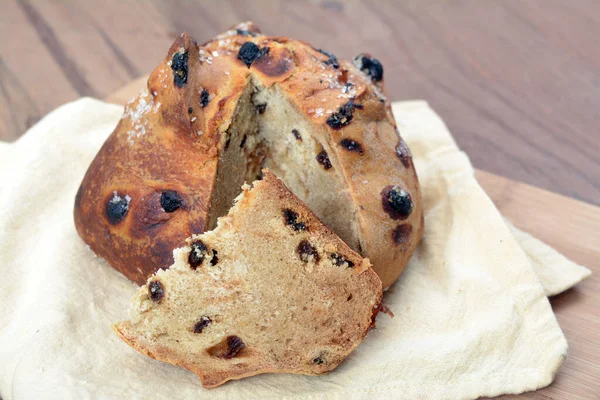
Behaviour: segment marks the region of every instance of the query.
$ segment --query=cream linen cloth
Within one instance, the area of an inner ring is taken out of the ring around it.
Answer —
[[[570,287],[590,273],[526,234],[509,228],[476,181],[467,156],[459,150],[439,117],[423,102],[396,103],[394,109],[400,130],[411,148],[422,187],[426,227],[423,241],[399,281],[387,291],[384,300],[396,316],[379,315],[376,328],[338,369],[327,375],[316,377],[270,374],[229,383],[217,389],[204,390],[193,373],[168,364],[155,361],[132,350],[111,331],[111,323],[125,318],[136,287],[89,250],[76,234],[72,216],[74,196],[88,165],[121,116],[123,107],[83,98],[53,111],[14,144],[0,146],[0,395],[5,399],[181,399],[186,398],[243,399],[290,398],[337,399],[345,398],[390,399],[465,399],[534,390],[549,384],[565,358],[568,346],[546,297],[540,279],[549,295]]]

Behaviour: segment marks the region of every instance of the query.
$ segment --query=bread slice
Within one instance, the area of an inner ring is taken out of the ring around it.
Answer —
[[[314,375],[325,373],[337,367],[361,341],[369,330],[379,309],[382,295],[382,284],[369,262],[353,251],[312,213],[275,175],[265,169],[263,180],[254,182],[252,190],[246,185],[226,217],[219,218],[217,229],[188,239],[187,246],[174,250],[175,264],[167,270],[160,270],[139,289],[133,301],[130,320],[115,324],[114,329],[121,338],[133,348],[153,358],[181,366],[197,374],[205,387],[216,387],[228,381],[264,373],[292,373]]]

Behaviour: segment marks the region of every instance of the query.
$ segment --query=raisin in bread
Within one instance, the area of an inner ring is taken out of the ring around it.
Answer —
[[[135,349],[156,359],[184,367],[197,374],[205,387],[215,387],[229,380],[273,372],[315,375],[330,371],[340,364],[362,340],[370,328],[379,309],[382,293],[381,282],[368,261],[353,251],[322,222],[272,174],[266,171],[263,180],[255,182],[251,190],[246,186],[227,216],[220,218],[216,230],[188,238],[188,246],[174,250],[175,264],[167,270],[160,270],[136,293],[131,311],[131,320],[115,324],[114,329],[122,339]]]
[[[214,228],[217,218],[225,214],[243,183],[253,181],[264,167],[269,167],[277,176],[354,250],[371,260],[385,287],[391,285],[401,273],[423,233],[423,218],[419,185],[408,147],[400,137],[383,88],[383,68],[377,60],[363,54],[351,62],[337,59],[333,54],[289,38],[263,36],[252,23],[242,24],[201,46],[185,33],[177,39],[162,62],[150,76],[146,89],[127,105],[123,117],[87,171],[75,201],[75,223],[80,236],[96,253],[129,278],[141,284],[159,268],[167,268],[172,262],[172,250],[186,238]]]

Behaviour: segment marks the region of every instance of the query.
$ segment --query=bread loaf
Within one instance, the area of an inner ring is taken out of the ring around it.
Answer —
[[[172,252],[185,238],[214,228],[218,217],[226,213],[242,184],[257,179],[263,166],[269,168],[355,251],[369,258],[386,288],[395,281],[408,261],[423,232],[423,218],[419,186],[409,149],[399,135],[383,87],[383,68],[377,60],[364,53],[351,62],[338,59],[331,53],[290,38],[263,36],[252,23],[245,22],[199,47],[186,33],[177,39],[162,62],[150,76],[146,89],[126,106],[123,117],[90,166],[76,196],[74,214],[78,233],[94,251],[129,278],[141,284],[159,268],[166,268],[173,263]]]
[[[315,375],[330,371],[340,364],[362,340],[371,326],[379,309],[382,293],[381,282],[366,260],[353,251],[326,226],[268,170],[262,180],[256,182],[251,190],[246,187],[227,216],[220,218],[216,230],[190,238],[185,246],[174,251],[175,263],[167,270],[159,270],[136,294],[130,314],[131,320],[115,324],[114,329],[123,340],[137,350],[154,358],[187,368],[197,374],[205,387],[215,387],[229,380],[270,372],[279,372]]]

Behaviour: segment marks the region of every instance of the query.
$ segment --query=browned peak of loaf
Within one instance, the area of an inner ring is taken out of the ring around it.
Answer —
[[[410,152],[398,133],[383,87],[383,69],[378,60],[362,54],[352,62],[337,59],[333,54],[289,38],[263,36],[252,23],[241,24],[199,47],[193,39],[184,34],[176,40],[165,59],[151,75],[146,89],[126,106],[123,117],[90,166],[75,200],[75,224],[80,235],[96,253],[129,278],[141,284],[156,270],[173,264],[172,251],[187,237],[214,228],[217,217],[224,215],[244,182],[250,182],[260,175],[260,168],[267,166],[354,250],[369,258],[386,288],[395,281],[408,261],[423,232],[423,224],[420,191]]]
[[[184,367],[197,374],[205,387],[215,387],[227,381],[264,373],[277,372],[317,375],[330,371],[339,365],[367,334],[379,309],[382,293],[381,282],[366,260],[352,250],[324,224],[272,174],[266,171],[263,180],[255,182],[251,190],[246,187],[227,216],[220,218],[216,230],[189,238],[187,246],[174,251],[175,264],[167,270],[160,270],[136,293],[131,311],[131,320],[115,324],[114,329],[122,339],[135,349],[156,359]]]

